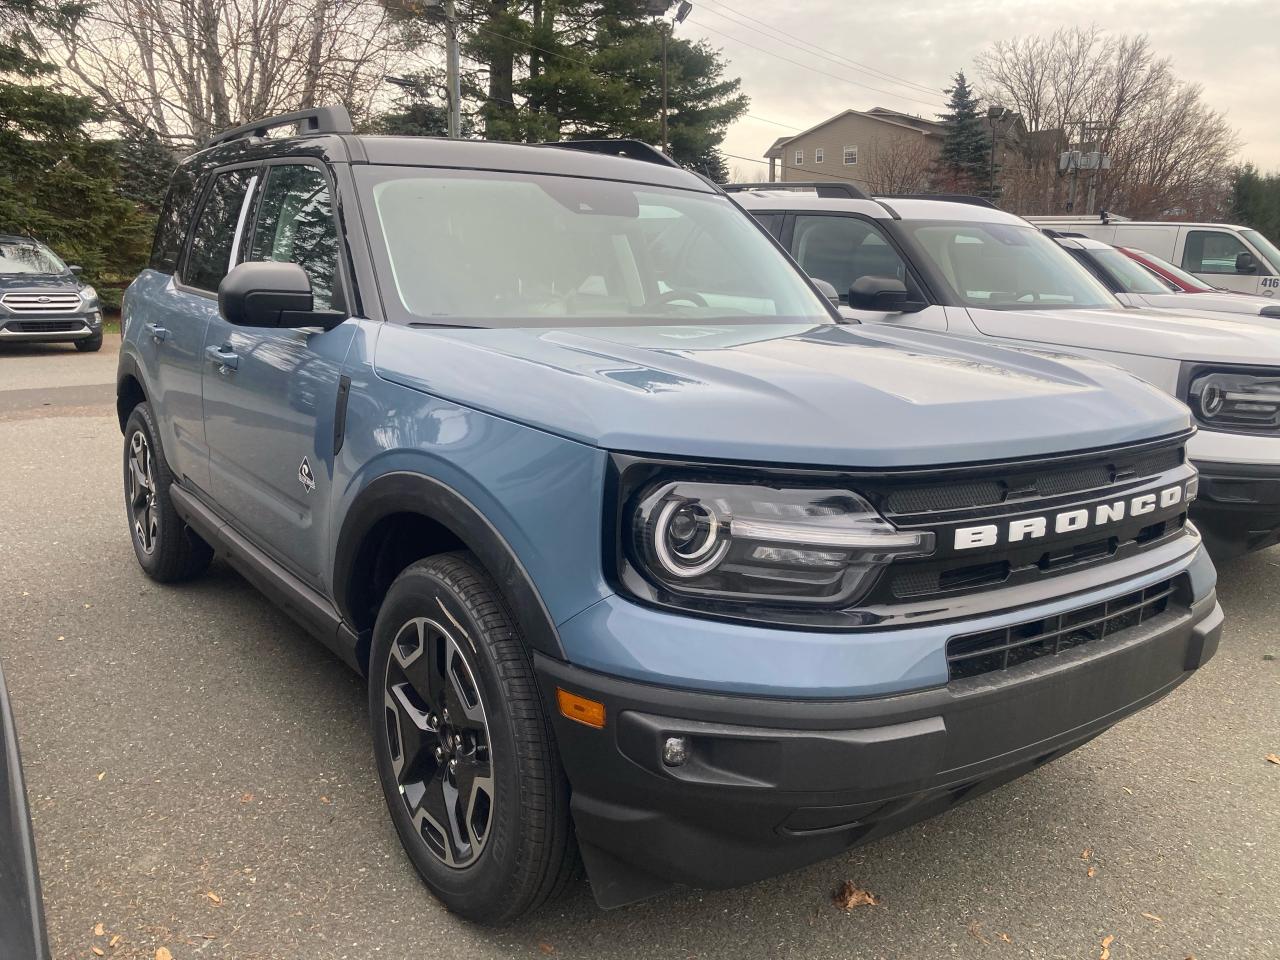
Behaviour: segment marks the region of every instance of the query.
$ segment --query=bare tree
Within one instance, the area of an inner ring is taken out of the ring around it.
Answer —
[[[49,37],[50,47],[75,85],[98,99],[116,122],[130,129],[155,131],[165,142],[178,147],[199,144],[218,129],[257,118],[328,102],[341,102],[358,118],[367,117],[375,100],[386,95],[385,75],[404,71],[410,54],[391,13],[380,3],[348,3],[326,0],[99,0],[76,28]]]
[[[1151,216],[1173,209],[1205,208],[1224,187],[1226,167],[1239,142],[1225,117],[1204,104],[1200,88],[1178,81],[1168,58],[1157,57],[1145,35],[1108,37],[1097,26],[1056,30],[1052,35],[998,41],[976,59],[987,100],[1012,108],[1021,115],[1029,133],[1019,162],[1001,172],[1005,205],[1022,213],[1058,212],[1066,208],[1069,180],[1059,169],[1059,153],[1069,148],[1102,151],[1111,157],[1111,170],[1082,174],[1077,185],[1093,183],[1097,205],[1134,215]]]
[[[879,194],[912,193],[925,191],[928,187],[932,168],[938,154],[938,145],[923,135],[891,135],[875,144],[871,152],[867,182],[873,192]]]

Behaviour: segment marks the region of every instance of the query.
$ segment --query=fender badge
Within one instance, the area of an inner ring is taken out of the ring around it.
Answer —
[[[316,487],[316,483],[314,477],[308,458],[304,456],[300,464],[298,471],[298,480],[309,493],[314,491]]]

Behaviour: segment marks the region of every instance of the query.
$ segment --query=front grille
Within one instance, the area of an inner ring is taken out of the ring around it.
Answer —
[[[946,644],[950,680],[957,680],[1003,670],[1085,644],[1116,637],[1166,612],[1175,601],[1176,581],[1171,579],[1102,603],[1087,606],[1059,615],[1013,625],[1009,627],[953,637]]]
[[[73,312],[79,310],[82,304],[79,293],[9,293],[0,298],[0,303],[15,313],[38,314],[52,314]]]
[[[5,325],[5,329],[15,332],[26,333],[42,333],[69,332],[82,329],[84,325],[80,320],[46,320],[44,321],[11,321]]]

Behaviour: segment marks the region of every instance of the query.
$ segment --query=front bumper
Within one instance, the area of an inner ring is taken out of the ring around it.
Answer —
[[[1217,562],[1280,543],[1280,464],[1254,464],[1199,461],[1195,464],[1200,473],[1199,498],[1193,503],[1190,514],[1202,534],[1206,547]]]
[[[0,343],[11,342],[71,342],[90,338],[101,333],[101,314],[97,310],[82,316],[60,317],[0,316]]]
[[[538,656],[536,668],[571,786],[574,823],[596,897],[606,908],[645,898],[678,883],[711,889],[736,886],[815,862],[947,809],[1060,756],[1173,690],[1215,653],[1224,617],[1212,591],[1192,601],[1188,577],[1184,582],[1185,602],[1120,633],[1004,670],[911,692],[865,699],[806,701],[710,694],[625,680]],[[563,717],[556,704],[557,687],[605,704],[607,725],[600,731]],[[665,766],[661,753],[667,737],[685,737],[689,756],[682,766]]]

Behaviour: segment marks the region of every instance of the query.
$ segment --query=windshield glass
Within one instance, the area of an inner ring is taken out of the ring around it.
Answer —
[[[1174,287],[1117,249],[1109,248],[1086,248],[1086,254],[1094,259],[1103,269],[1117,280],[1124,292],[1139,294],[1164,294],[1174,291]]]
[[[1264,235],[1253,229],[1246,229],[1241,231],[1242,235],[1249,240],[1268,262],[1276,273],[1280,273],[1280,250],[1273,244]]]
[[[948,285],[959,302],[967,306],[1013,310],[1061,308],[1114,308],[1119,305],[1104,285],[1054,241],[1032,226],[1002,223],[902,221],[899,226]]]
[[[754,222],[724,196],[620,182],[499,172],[375,169],[360,169],[361,192],[376,218],[375,254],[389,273],[398,303],[411,318],[479,326],[547,326],[568,323],[694,323],[761,318],[833,323],[824,303]]]
[[[65,264],[44,245],[27,241],[0,241],[0,275],[25,274],[61,274],[67,271]]]
[[[1183,289],[1190,288],[1197,291],[1211,292],[1215,289],[1208,285],[1204,281],[1190,273],[1161,258],[1144,251],[1138,251],[1142,260],[1136,261],[1145,266],[1149,264],[1153,267],[1176,278],[1181,285]]]

